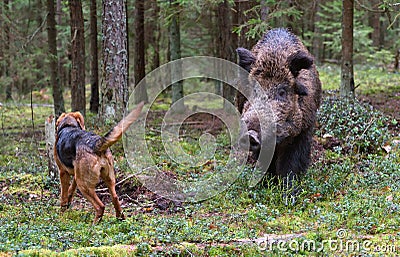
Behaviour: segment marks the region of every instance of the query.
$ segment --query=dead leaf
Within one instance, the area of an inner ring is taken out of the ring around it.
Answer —
[[[389,145],[385,145],[381,147],[385,150],[386,153],[390,153],[392,149],[393,148]]]
[[[210,230],[211,229],[217,229],[218,227],[218,226],[212,223],[209,225]]]
[[[143,212],[151,212],[155,209],[152,207],[146,207],[142,209],[145,211]]]
[[[393,201],[393,196],[391,193],[390,195],[386,197],[386,201],[391,202]]]

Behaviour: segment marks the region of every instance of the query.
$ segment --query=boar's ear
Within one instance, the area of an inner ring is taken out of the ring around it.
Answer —
[[[255,61],[255,58],[253,54],[248,49],[242,48],[238,48],[236,51],[238,55],[239,59],[239,65],[247,71],[250,72],[251,66]]]
[[[288,57],[288,62],[289,68],[294,77],[296,77],[298,76],[301,69],[309,69],[313,63],[313,60],[307,53],[300,51]]]
[[[308,95],[308,91],[305,85],[299,82],[296,82],[295,87],[295,92],[297,95],[304,96]]]

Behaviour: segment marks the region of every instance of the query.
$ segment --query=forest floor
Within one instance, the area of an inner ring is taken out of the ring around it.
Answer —
[[[377,109],[381,111],[385,114],[396,119],[396,120],[400,122],[400,92],[390,92],[388,93],[382,93],[374,95],[364,95],[360,96],[360,101],[367,103],[373,106]],[[395,133],[400,134],[400,129],[399,131],[400,126],[396,126],[391,124],[389,124],[389,128],[393,130]]]
[[[249,187],[248,182],[253,170],[247,166],[230,187],[209,199],[193,203],[171,201],[156,194],[145,188],[134,175],[123,153],[123,144],[119,142],[111,148],[116,161],[117,189],[127,219],[121,222],[113,216],[114,210],[102,183],[98,185],[98,194],[106,204],[105,216],[100,224],[92,226],[93,208],[78,192],[71,209],[61,215],[59,209],[59,181],[49,173],[44,140],[44,121],[52,111],[51,106],[46,105],[46,92],[37,92],[35,99],[33,129],[30,104],[3,103],[0,107],[1,138],[0,177],[0,256],[16,255],[25,256],[242,256],[279,256],[324,255],[346,256],[350,255],[391,256],[400,255],[400,81],[400,75],[377,72],[359,71],[360,83],[356,102],[339,100],[331,90],[337,88],[338,74],[328,67],[320,70],[325,92],[323,104],[320,109],[313,147],[313,163],[300,184],[301,191],[295,205],[286,205],[283,197],[284,189],[268,177],[254,187]],[[182,133],[185,139],[181,144],[189,154],[199,154],[198,137],[205,131],[215,136],[217,148],[214,159],[197,168],[188,167],[180,168],[167,158],[162,146],[159,127],[164,110],[154,111],[149,120],[149,134],[145,136],[150,141],[154,159],[169,176],[182,179],[196,179],[219,171],[226,163],[230,144],[226,129],[221,121],[205,113],[188,118]],[[86,122],[86,129],[103,135],[113,124],[99,126],[96,116],[88,115]]]

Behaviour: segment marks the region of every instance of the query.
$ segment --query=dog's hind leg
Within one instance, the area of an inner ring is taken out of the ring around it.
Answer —
[[[76,161],[75,172],[75,180],[78,188],[85,198],[90,201],[93,206],[95,210],[95,217],[93,222],[93,226],[94,225],[101,221],[104,212],[105,206],[101,200],[100,200],[95,192],[95,187],[99,181],[100,173],[100,168],[97,164],[97,160],[90,159],[90,156],[86,156],[86,158]]]
[[[125,215],[123,214],[121,206],[119,200],[118,196],[115,189],[115,182],[114,171],[112,170],[107,174],[104,172],[101,173],[102,180],[104,181],[108,188],[111,195],[113,205],[115,209],[116,213],[116,217],[123,220],[125,219]]]
[[[70,175],[64,170],[60,169],[60,174],[61,192],[61,204],[60,202],[61,208],[61,212],[63,212],[67,209],[68,209],[70,204],[68,194],[68,190],[70,182]]]
[[[68,190],[68,206],[70,206],[76,190],[77,185],[76,182],[75,177],[74,177],[72,182]]]
[[[81,192],[88,201],[90,201],[93,206],[95,210],[95,217],[93,222],[93,226],[94,225],[100,222],[104,213],[105,207],[105,206],[102,202],[98,197],[95,191],[94,186],[93,188],[89,188],[84,185],[81,185],[78,181],[78,187]]]

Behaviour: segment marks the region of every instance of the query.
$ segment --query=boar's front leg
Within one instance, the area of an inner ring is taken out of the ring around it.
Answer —
[[[286,205],[294,204],[300,189],[297,184],[298,179],[300,175],[304,174],[308,167],[310,163],[310,159],[312,136],[312,129],[308,129],[297,136],[290,141],[277,146],[277,152],[276,173],[282,180],[285,191],[284,198]]]

